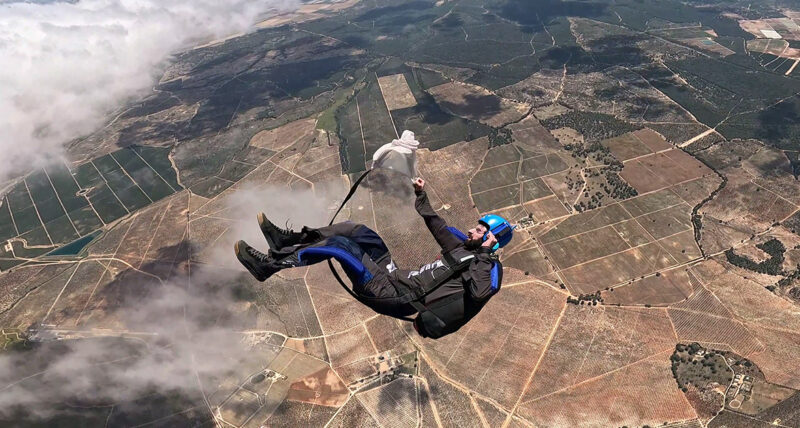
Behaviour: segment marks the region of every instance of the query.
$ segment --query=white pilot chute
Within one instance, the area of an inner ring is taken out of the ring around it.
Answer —
[[[400,138],[382,146],[374,153],[373,158],[372,169],[389,169],[410,178],[416,177],[416,151],[419,145],[414,133],[408,130],[404,130]]]

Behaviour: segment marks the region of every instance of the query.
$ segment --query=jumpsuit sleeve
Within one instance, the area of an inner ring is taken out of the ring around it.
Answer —
[[[469,266],[470,280],[468,286],[469,295],[475,302],[481,302],[487,299],[492,295],[491,272],[493,265],[493,260],[488,249],[482,249],[477,254],[475,260]]]
[[[423,218],[429,230],[441,248],[445,251],[450,251],[459,246],[462,242],[451,233],[447,228],[447,223],[440,217],[436,213],[431,206],[425,191],[416,191],[416,196],[415,207],[417,211]]]

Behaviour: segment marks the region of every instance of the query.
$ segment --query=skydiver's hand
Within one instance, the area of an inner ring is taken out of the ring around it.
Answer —
[[[425,183],[425,182],[422,178],[418,177],[417,178],[413,180],[413,185],[416,192],[419,192],[423,190]]]
[[[487,232],[486,236],[486,240],[482,243],[482,247],[491,248],[498,242],[496,238],[492,232]]]

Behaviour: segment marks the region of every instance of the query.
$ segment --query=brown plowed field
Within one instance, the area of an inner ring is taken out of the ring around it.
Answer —
[[[594,307],[575,305],[568,305],[567,310],[539,366],[529,389],[523,397],[523,402],[529,402],[571,387],[576,384],[618,369],[641,358],[667,350],[674,346],[675,340],[669,320],[663,310],[639,310],[604,306]]]
[[[423,351],[431,358],[432,363],[450,377],[480,394],[511,408],[522,392],[527,380],[565,303],[564,295],[546,286],[534,283],[527,283],[508,288],[492,298],[483,310],[462,330],[438,340],[420,339]]]
[[[693,285],[687,272],[682,269],[674,269],[665,272],[659,276],[650,276],[643,279],[637,279],[633,283],[615,288],[614,291],[603,291],[602,296],[606,304],[637,305],[648,304],[658,306],[663,306],[683,301],[691,294]]]
[[[660,425],[665,421],[691,420],[696,418],[696,414],[676,385],[670,371],[669,351],[665,351],[634,363],[619,370],[575,386],[521,405],[519,409],[519,414],[539,426],[564,427],[584,426],[591,427]]]
[[[763,344],[740,323],[730,319],[676,309],[669,309],[669,313],[681,342],[704,342],[730,345],[735,352],[741,355],[746,355],[763,349]]]

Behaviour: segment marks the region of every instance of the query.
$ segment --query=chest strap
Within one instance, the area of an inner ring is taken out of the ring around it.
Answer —
[[[437,277],[433,277],[428,283],[415,287],[411,287],[398,281],[394,284],[398,289],[398,293],[404,297],[404,303],[411,303],[419,312],[420,308],[414,303],[424,306],[423,302],[425,297],[440,287],[446,282],[462,272],[467,268],[475,258],[475,255],[469,254],[463,257],[457,258],[450,253],[442,253],[442,259],[445,264],[446,270]]]

